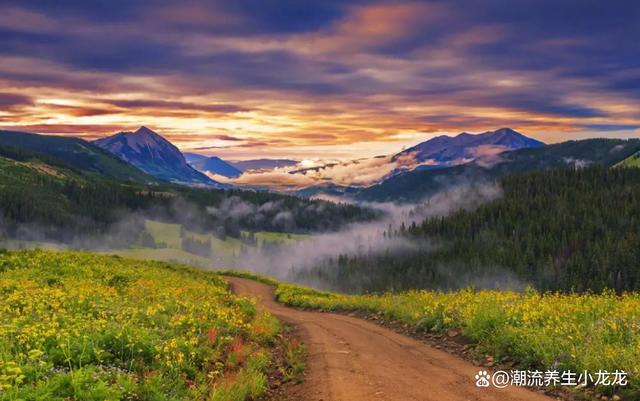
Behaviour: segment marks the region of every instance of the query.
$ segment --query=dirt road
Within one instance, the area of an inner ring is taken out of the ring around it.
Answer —
[[[474,375],[478,373],[479,368],[455,356],[428,346],[420,342],[364,320],[337,314],[301,311],[283,306],[274,301],[272,287],[253,281],[236,278],[227,278],[236,293],[258,298],[261,305],[279,318],[298,327],[308,348],[309,356],[307,363],[308,374],[304,383],[296,388],[295,399],[306,401],[410,401],[414,400],[443,401],[547,401],[554,399],[520,388],[476,388]]]

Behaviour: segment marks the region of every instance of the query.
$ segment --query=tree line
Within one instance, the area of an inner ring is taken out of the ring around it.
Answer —
[[[463,286],[522,288],[531,285],[541,290],[579,291],[613,289],[619,292],[640,289],[640,169],[591,166],[582,169],[564,168],[505,177],[499,180],[505,195],[473,210],[460,210],[448,216],[431,218],[410,225],[393,228],[387,235],[400,237],[417,244],[415,251],[398,253],[390,249],[376,249],[357,255],[340,255],[303,274],[301,279],[319,280],[339,289],[353,292],[395,290],[414,288],[455,288]]]

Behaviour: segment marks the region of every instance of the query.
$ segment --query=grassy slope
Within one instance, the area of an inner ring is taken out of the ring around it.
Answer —
[[[186,263],[190,263],[189,259],[198,261],[197,265],[204,266],[211,266],[212,260],[187,253],[181,250],[180,225],[149,220],[146,220],[146,230],[154,239],[158,243],[165,243],[170,249],[164,250],[160,249],[156,250],[145,249],[142,250],[151,256],[160,258],[166,255],[171,260],[177,260]],[[234,238],[228,237],[224,240],[219,239],[211,235],[200,234],[191,232],[187,230],[185,232],[187,236],[203,241],[211,239],[213,260],[218,265],[228,265],[232,259],[239,254],[241,241]],[[143,253],[137,256],[146,257]]]
[[[74,171],[57,166],[53,166],[37,161],[18,161],[0,156],[0,188],[5,187],[10,187],[32,181],[39,176],[45,176],[55,178],[62,180],[67,179],[84,180],[81,176]]]
[[[261,231],[254,233],[259,247],[266,243],[285,244],[293,244],[299,241],[306,239],[310,237],[310,235],[302,234],[293,234]]]
[[[189,253],[179,249],[165,248],[160,249],[144,248],[132,248],[130,249],[119,249],[106,251],[103,253],[117,255],[129,258],[145,260],[161,261],[179,263],[195,266],[206,267],[211,266],[211,260],[200,256]]]
[[[166,244],[168,248],[162,249],[137,248],[112,252],[124,256],[147,259],[173,261],[207,267],[213,265],[217,267],[229,266],[240,253],[242,241],[228,236],[223,240],[209,234],[196,233],[186,230],[186,235],[201,241],[211,240],[213,260],[188,253],[181,250],[180,225],[150,220],[146,220],[146,229],[156,242]],[[281,244],[290,244],[310,237],[308,235],[298,234],[291,234],[262,231],[255,233],[259,248],[266,243]],[[243,232],[244,236],[249,232]]]
[[[72,170],[57,166],[53,166],[37,161],[17,161],[0,156],[0,189],[3,193],[0,196],[7,198],[14,196],[21,196],[23,201],[38,206],[42,209],[47,209],[52,213],[60,215],[69,215],[69,201],[59,193],[65,181],[74,181],[82,184],[87,182],[84,176]]]
[[[245,272],[223,272],[225,274],[254,279],[275,287],[277,300],[286,305],[312,309],[348,311],[382,314],[386,319],[402,323],[419,330],[443,333],[455,328],[479,346],[481,353],[494,356],[496,361],[513,360],[523,369],[549,369],[596,372],[601,369],[610,371],[623,370],[629,374],[630,385],[626,392],[629,400],[640,395],[640,310],[640,293],[630,293],[619,296],[612,293],[594,294],[573,294],[539,293],[535,291],[520,293],[505,291],[480,291],[464,290],[447,293],[428,291],[413,291],[397,294],[352,296],[316,290]],[[610,394],[615,389],[604,387],[598,390]]]
[[[621,161],[621,162],[615,165],[615,167],[636,167],[634,168],[640,167],[640,153],[636,153]]]
[[[112,155],[108,152],[88,142],[78,138],[42,135],[20,132],[0,131],[0,145],[15,149],[22,149],[55,158],[71,167],[100,175],[106,178],[124,181],[132,181],[142,183],[157,182],[157,180],[131,165]]]
[[[267,390],[266,374],[271,347],[279,328],[278,322],[268,314],[256,311],[253,303],[229,293],[224,282],[213,274],[181,266],[155,262],[145,262],[81,253],[33,251],[0,252],[0,399],[81,400],[241,400],[257,398]]]

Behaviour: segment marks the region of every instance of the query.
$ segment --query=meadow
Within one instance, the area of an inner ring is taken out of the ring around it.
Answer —
[[[280,329],[278,321],[267,313],[257,311],[253,302],[233,295],[227,290],[225,282],[215,274],[183,266],[157,262],[128,260],[118,257],[75,252],[52,252],[38,250],[14,252],[0,251],[0,400],[96,400],[209,400],[237,401],[257,398],[267,390],[267,370],[270,364],[271,348]]]
[[[145,247],[140,244],[135,244],[126,249],[109,250],[108,254],[115,254],[126,257],[183,263],[207,268],[214,267],[218,268],[233,265],[241,253],[243,246],[253,246],[248,244],[243,244],[242,240],[228,236],[222,239],[210,234],[202,234],[182,229],[180,224],[167,223],[153,220],[145,220],[145,232],[149,234],[157,244],[162,244],[163,248],[156,249]],[[289,245],[308,238],[310,235],[261,231],[253,232],[256,247],[260,248],[270,245]],[[181,246],[182,242],[181,230],[185,236],[199,241],[211,241],[211,258],[207,258],[184,251]],[[242,231],[243,236],[249,236],[249,231]]]

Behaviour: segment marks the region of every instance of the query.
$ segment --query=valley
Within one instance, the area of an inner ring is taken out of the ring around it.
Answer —
[[[243,171],[221,159],[186,156],[147,127],[133,133],[121,133],[101,144],[110,151],[87,143],[34,135],[11,132],[7,138],[25,140],[0,145],[0,247],[11,251],[0,251],[0,293],[7,299],[6,316],[16,316],[29,305],[13,299],[28,299],[35,304],[81,291],[92,303],[55,310],[52,315],[73,325],[82,310],[100,317],[102,305],[122,298],[143,328],[122,333],[137,351],[124,355],[105,339],[106,328],[85,319],[72,327],[96,324],[84,342],[66,345],[57,337],[46,337],[43,344],[30,337],[34,322],[17,325],[0,319],[8,333],[0,359],[4,361],[0,396],[60,399],[121,398],[130,393],[145,399],[188,399],[249,401],[271,394],[308,399],[419,399],[428,390],[438,398],[495,400],[592,399],[605,397],[632,400],[638,395],[636,341],[639,315],[637,260],[640,172],[633,164],[640,147],[639,140],[591,139],[544,145],[506,129],[480,135],[479,149],[457,148],[456,141],[476,143],[472,134],[436,138],[415,149],[403,154],[401,169],[392,156],[343,165],[364,175],[375,165],[382,173],[372,185],[359,187],[324,184],[293,192],[218,182],[194,167],[222,166],[228,175],[265,174],[264,169]],[[554,385],[500,390],[478,388],[474,376],[479,369],[494,370],[623,371],[629,376],[626,385],[607,386],[592,381],[583,390]],[[188,301],[181,294],[209,284],[203,291],[221,295],[217,305],[201,294]],[[338,165],[284,172],[292,176],[333,172]],[[134,305],[130,294],[142,291],[148,304]],[[214,317],[231,307],[232,324]],[[161,351],[183,337],[165,361]],[[500,140],[518,139],[509,151]],[[24,355],[34,349],[40,352],[36,361]],[[172,384],[173,391],[156,381],[157,376]],[[40,365],[54,370],[48,373],[38,371]],[[228,293],[227,281],[238,296]],[[87,157],[77,155],[86,146]]]
[[[0,8],[0,401],[640,401],[640,1],[515,0],[326,0],[50,1],[2,0]]]

